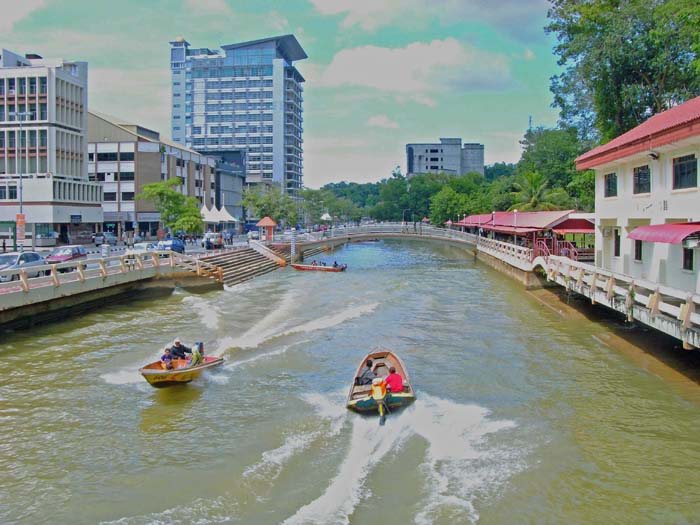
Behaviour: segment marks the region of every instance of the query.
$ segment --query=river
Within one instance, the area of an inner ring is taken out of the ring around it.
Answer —
[[[384,241],[349,245],[325,257],[349,264],[343,275],[279,270],[233,289],[194,294],[179,289],[167,297],[142,297],[129,303],[107,304],[92,313],[3,337],[0,396],[0,522],[42,524],[327,524],[694,523],[700,522],[700,423],[697,385],[690,381],[681,389],[605,342],[613,327],[579,315],[566,320],[516,283],[458,249],[420,241]],[[368,349],[378,346],[394,349],[403,358],[418,396],[415,403],[378,426],[377,419],[347,413],[344,404],[351,377]],[[202,339],[207,353],[225,356],[225,366],[188,386],[154,390],[137,374],[138,367],[158,357],[160,348],[177,335],[187,343]]]

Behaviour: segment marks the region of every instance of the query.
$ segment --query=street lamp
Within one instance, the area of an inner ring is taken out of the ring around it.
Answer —
[[[514,211],[514,244],[517,245],[517,214],[518,210],[516,208]]]
[[[16,137],[16,151],[19,153],[16,155],[17,161],[17,172],[19,176],[19,214],[23,216],[23,180],[21,156],[21,139],[23,135],[22,130],[22,125],[23,121],[31,118],[34,112],[25,111],[23,112],[9,112],[8,114],[10,118],[15,118],[19,124],[19,136]],[[28,139],[25,141],[26,153],[25,161],[28,165],[29,155],[29,141]],[[18,250],[23,252],[24,244],[24,238],[22,244],[18,245]]]

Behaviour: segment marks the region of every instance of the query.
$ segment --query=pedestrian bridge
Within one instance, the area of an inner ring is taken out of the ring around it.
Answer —
[[[700,348],[700,294],[664,286],[602,269],[592,265],[561,256],[550,255],[545,251],[533,249],[452,229],[439,228],[419,223],[383,223],[347,228],[335,228],[327,231],[298,235],[294,241],[290,235],[275,238],[274,245],[294,246],[297,256],[303,257],[304,252],[322,247],[333,247],[344,243],[383,238],[420,238],[464,245],[475,251],[477,257],[484,259],[517,278],[527,285],[540,284],[560,285],[568,291],[588,297],[594,304],[601,304],[627,316],[628,320],[636,320],[681,340],[685,349]]]

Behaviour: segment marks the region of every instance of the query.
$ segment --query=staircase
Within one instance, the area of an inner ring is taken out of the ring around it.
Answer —
[[[249,280],[277,269],[279,265],[271,260],[252,249],[247,248],[226,252],[211,256],[203,257],[201,260],[219,267],[221,271],[223,282],[226,286],[232,286]]]

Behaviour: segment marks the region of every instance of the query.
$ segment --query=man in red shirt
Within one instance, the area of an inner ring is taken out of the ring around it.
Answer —
[[[392,393],[397,393],[403,391],[403,381],[401,375],[397,373],[395,367],[391,366],[389,369],[390,374],[386,377],[385,381],[388,387]]]

